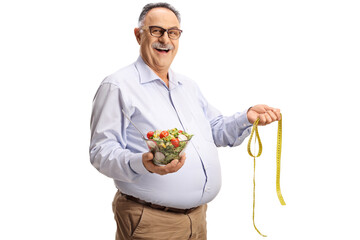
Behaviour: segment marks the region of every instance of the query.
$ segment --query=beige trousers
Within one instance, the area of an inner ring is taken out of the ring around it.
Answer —
[[[127,199],[118,191],[115,196],[113,204],[114,217],[117,225],[116,240],[189,240],[206,240],[206,214],[207,206],[206,204],[199,207],[187,214],[168,212],[161,210],[151,208]]]

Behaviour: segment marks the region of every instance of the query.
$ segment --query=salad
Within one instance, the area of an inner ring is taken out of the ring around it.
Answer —
[[[166,130],[161,130],[149,131],[147,134],[147,138],[146,142],[150,150],[154,154],[154,158],[153,160],[155,164],[160,165],[166,165],[174,159],[181,157],[184,151],[187,144],[193,135],[191,135],[183,131],[176,128]]]

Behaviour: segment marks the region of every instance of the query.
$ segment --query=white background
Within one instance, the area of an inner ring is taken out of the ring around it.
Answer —
[[[168,1],[181,11],[183,35],[180,40],[180,49],[172,68],[196,80],[208,100],[226,115],[243,110],[254,104],[263,103],[280,108],[283,114],[283,145],[281,187],[287,206],[281,206],[277,199],[275,188],[275,165],[276,123],[259,129],[265,150],[257,162],[256,222],[259,229],[271,239],[358,239],[359,195],[359,100],[357,83],[360,79],[360,9],[358,1],[341,0],[264,1]],[[140,10],[148,1],[91,0],[25,1],[18,0],[0,2],[0,112],[0,158],[0,239],[114,239],[115,227],[111,206],[115,190],[112,180],[99,173],[90,164],[88,155],[89,127],[92,99],[102,79],[116,70],[133,62],[138,57],[139,49],[133,33]],[[261,239],[252,226],[252,160],[246,153],[246,142],[239,147],[219,149],[221,159],[223,179],[222,190],[208,208],[208,239]]]

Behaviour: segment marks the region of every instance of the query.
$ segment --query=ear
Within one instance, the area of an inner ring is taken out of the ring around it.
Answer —
[[[141,41],[141,36],[140,29],[139,28],[135,28],[134,30],[134,34],[139,45],[140,45]]]

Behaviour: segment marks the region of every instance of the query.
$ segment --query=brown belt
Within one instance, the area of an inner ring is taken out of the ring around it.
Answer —
[[[150,207],[154,209],[160,210],[168,212],[172,212],[177,213],[187,214],[191,212],[197,208],[197,207],[186,209],[182,209],[167,207],[155,204],[148,202],[145,201],[132,196],[121,193],[121,195],[125,197],[127,199],[140,204]]]

